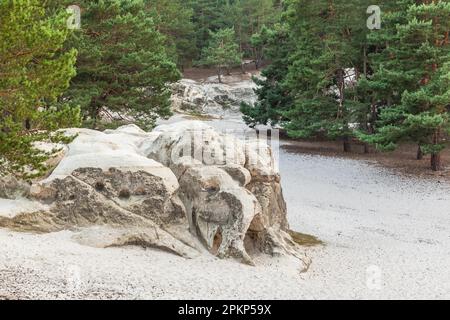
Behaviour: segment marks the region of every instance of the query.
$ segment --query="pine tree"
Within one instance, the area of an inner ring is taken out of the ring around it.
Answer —
[[[61,140],[61,136],[50,132],[53,130],[78,124],[79,112],[77,108],[70,109],[62,103],[58,103],[58,98],[68,86],[70,80],[75,74],[74,66],[76,57],[76,50],[63,51],[63,47],[69,32],[67,28],[67,15],[65,10],[57,10],[53,13],[49,13],[41,0],[2,0],[0,4],[0,161],[0,174],[12,174],[23,177],[28,178],[42,174],[46,168],[44,163],[50,154],[41,151],[35,147],[35,142],[50,139],[54,141]]]
[[[340,138],[344,139],[344,150],[349,151],[348,139],[354,134],[350,124],[355,121],[352,112],[358,104],[354,90],[349,83],[349,79],[355,71],[359,72],[361,60],[361,40],[365,32],[366,25],[363,14],[367,8],[362,0],[353,2],[324,0],[314,2],[298,0],[292,0],[290,4],[289,22],[297,47],[290,57],[292,65],[286,78],[287,84],[295,100],[294,107],[284,114],[290,120],[286,126],[290,135],[299,138],[322,136],[333,139]]]
[[[234,15],[229,16],[225,19],[223,14],[227,0],[190,0],[190,5],[193,10],[193,21],[195,28],[196,47],[200,53],[208,46],[210,39],[210,31],[216,32],[221,29],[233,27],[229,22],[225,20],[231,19]]]
[[[237,15],[234,21],[233,25],[236,31],[238,43],[239,43],[241,52],[248,57],[251,57],[254,61],[256,69],[259,69],[263,56],[261,37],[264,37],[263,32],[264,34],[266,28],[272,28],[280,20],[280,16],[282,11],[282,7],[279,1],[269,0],[241,0],[235,2],[236,11]]]
[[[270,28],[279,21],[282,7],[280,0],[191,0],[187,3],[193,10],[193,21],[195,28],[196,46],[198,51],[201,52],[209,45],[210,40],[210,31],[216,32],[222,29],[235,28],[236,40],[239,46],[239,50],[244,56],[253,58],[258,64],[257,54],[260,53],[252,44],[251,38],[255,34],[259,34],[264,26]]]
[[[198,51],[195,45],[195,34],[194,25],[192,21],[193,13],[193,9],[188,5],[187,5],[185,0],[146,0],[146,9],[155,20],[156,29],[164,35],[166,36],[166,42],[169,53],[173,56],[177,63],[181,68],[190,65],[193,60],[197,57]]]
[[[440,153],[445,147],[444,134],[449,129],[448,111],[450,105],[449,76],[450,50],[449,36],[450,24],[450,1],[422,1],[418,5],[417,1],[402,1],[403,6],[399,7],[397,11],[388,16],[388,27],[393,33],[387,37],[385,32],[373,38],[384,42],[378,44],[383,49],[373,57],[375,68],[374,76],[368,78],[363,84],[371,89],[381,109],[375,135],[360,134],[361,138],[383,150],[394,150],[400,141],[413,141],[419,145],[418,157],[422,154],[431,154],[431,168],[436,171],[441,169]]]
[[[230,68],[240,64],[242,56],[239,51],[239,48],[235,40],[235,32],[233,28],[226,29],[222,29],[216,32],[210,32],[211,39],[208,47],[205,48],[203,52],[203,59],[202,64],[216,67],[218,76],[219,83],[222,83],[222,73],[225,69],[229,70]]]
[[[259,99],[253,106],[242,102],[241,111],[244,115],[244,120],[249,126],[254,127],[259,124],[267,125],[268,124],[273,126],[281,124],[286,120],[283,114],[292,107],[293,100],[284,81],[290,65],[288,57],[294,46],[289,30],[285,24],[279,24],[263,33],[260,41],[265,42],[265,47],[264,54],[270,63],[261,73],[262,77],[253,79],[258,86],[256,93]]]
[[[265,26],[263,26],[260,31],[252,35],[250,39],[250,47],[251,45],[252,56],[254,60],[255,66],[257,70],[259,69],[264,59],[266,50],[268,45],[268,40],[271,34],[269,33],[272,31]]]
[[[167,41],[162,34],[156,30],[156,26],[148,11],[144,0],[113,0],[91,1],[86,0],[79,3],[83,13],[81,30],[75,32],[70,43],[78,49],[79,55],[77,66],[78,73],[65,97],[73,104],[81,106],[85,116],[89,116],[92,121],[92,125],[96,128],[99,113],[104,107],[109,110],[131,114],[141,126],[148,129],[152,126],[156,117],[170,115],[170,91],[169,84],[178,80],[180,75],[173,60],[169,58],[165,46]]]

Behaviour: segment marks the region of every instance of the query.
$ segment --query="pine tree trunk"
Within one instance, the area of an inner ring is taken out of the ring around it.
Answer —
[[[441,154],[439,153],[435,154],[432,154],[431,159],[431,167],[433,171],[440,171],[442,169],[441,162]]]
[[[258,53],[256,57],[255,64],[256,70],[259,70],[261,64],[261,60],[262,60],[259,54]]]
[[[345,80],[344,78],[345,76],[343,68],[338,71],[338,79],[339,99],[339,106],[337,118],[339,119],[343,118],[344,114],[344,99],[345,99],[344,95],[345,85]]]
[[[344,152],[347,153],[351,152],[351,146],[350,139],[348,137],[344,137],[343,144]]]
[[[222,79],[221,75],[222,71],[220,67],[218,70],[218,79],[219,83],[222,83]]]
[[[367,50],[367,46],[364,46],[364,59],[363,72],[365,77],[367,78],[368,70],[368,63]]]
[[[98,112],[96,111],[93,118],[94,119],[92,127],[92,129],[95,129],[93,130],[97,129],[98,116],[99,116]]]
[[[258,68],[258,64],[257,60],[258,60],[257,54],[257,50],[256,48],[252,48],[252,56],[254,61],[253,62],[255,66],[256,71]]]
[[[370,109],[370,113],[368,123],[368,133],[370,134],[374,134],[376,130],[377,114],[377,108],[375,103],[373,102],[372,101]]]
[[[439,171],[442,169],[441,162],[441,155],[438,151],[437,153],[433,153],[431,156],[431,167],[433,171]],[[438,145],[441,141],[441,130],[439,127],[434,134],[433,137],[433,143],[434,145]]]
[[[417,160],[423,160],[424,154],[423,156],[423,152],[421,146],[418,146],[417,155]]]
[[[96,129],[97,126],[97,122],[99,114],[99,108],[95,105],[93,105],[91,111],[91,116],[93,120],[92,127],[92,129]]]

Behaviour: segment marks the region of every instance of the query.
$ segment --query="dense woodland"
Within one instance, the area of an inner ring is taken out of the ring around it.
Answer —
[[[63,135],[57,129],[78,126],[100,128],[99,114],[102,108],[129,113],[144,129],[151,129],[156,118],[170,116],[170,84],[181,78],[184,69],[190,67],[208,67],[216,69],[219,77],[250,59],[258,70],[263,65],[262,78],[254,79],[261,86],[257,91],[260,100],[254,105],[241,105],[245,121],[251,126],[266,124],[281,126],[294,138],[324,138],[343,141],[346,151],[351,140],[357,140],[385,151],[393,150],[404,141],[415,142],[418,148],[417,158],[431,155],[431,169],[441,170],[440,153],[447,145],[450,128],[450,0],[380,0],[377,4],[382,9],[380,29],[370,30],[367,26],[367,9],[374,1],[356,0],[79,0],[0,0],[0,174],[13,174],[29,178],[42,174],[45,170],[44,162],[55,150],[43,152],[34,147],[36,142],[47,141],[66,143],[72,138]],[[81,8],[81,29],[67,28],[71,16],[65,9],[74,3]]]
[[[445,148],[449,127],[450,95],[450,1],[413,0],[377,1],[382,10],[380,30],[370,30],[366,25],[366,10],[371,3],[367,1],[309,1],[293,0],[287,2],[280,24],[275,25],[265,53],[272,63],[262,74],[268,79],[259,82],[262,86],[258,93],[260,100],[256,106],[242,106],[247,122],[252,125],[263,123],[280,124],[293,137],[300,138],[323,137],[342,140],[347,151],[349,139],[356,139],[371,144],[384,151],[394,150],[400,142],[411,141],[418,145],[418,158],[431,154],[431,166],[433,170],[441,170],[440,152]]]

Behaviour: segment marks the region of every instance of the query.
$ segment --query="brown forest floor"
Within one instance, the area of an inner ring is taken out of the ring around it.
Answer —
[[[353,150],[349,153],[343,152],[343,147],[342,142],[318,141],[299,141],[295,140],[284,146],[283,147],[287,152],[300,153],[315,154],[360,160],[373,161],[384,167],[393,169],[404,174],[424,178],[431,178],[440,181],[445,181],[450,182],[450,149],[446,149],[442,154],[442,162],[444,170],[440,172],[433,172],[430,168],[430,156],[425,156],[423,160],[416,160],[417,146],[412,144],[403,144],[395,152],[384,153],[371,149],[369,153],[363,153],[363,147],[352,145]]]

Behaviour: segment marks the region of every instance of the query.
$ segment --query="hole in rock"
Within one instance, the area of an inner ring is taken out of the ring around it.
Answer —
[[[261,215],[256,215],[252,221],[244,239],[244,247],[246,251],[249,255],[254,255],[261,252],[263,243],[264,232],[265,228],[264,227],[264,223]]]
[[[222,243],[223,238],[222,237],[222,233],[220,229],[216,232],[216,233],[213,240],[213,244],[211,249],[211,253],[216,256]]]
[[[121,189],[123,190],[120,190],[119,194],[119,198],[125,199],[129,199],[131,196],[130,190],[126,189]]]
[[[206,191],[210,194],[214,194],[218,192],[219,191],[220,191],[219,187],[215,186],[211,186],[211,187],[206,188]]]
[[[105,184],[101,181],[97,181],[95,185],[95,189],[98,191],[103,191],[105,188]]]
[[[247,253],[252,256],[257,254],[260,250],[259,249],[259,244],[260,234],[259,232],[251,231],[249,229],[249,232],[248,230],[244,239],[244,247]]]

